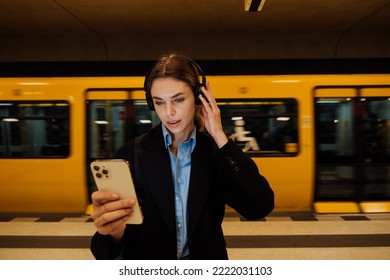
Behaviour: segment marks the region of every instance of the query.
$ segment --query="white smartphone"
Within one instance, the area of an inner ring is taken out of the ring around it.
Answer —
[[[141,224],[143,221],[143,216],[142,211],[139,205],[133,181],[130,170],[129,162],[125,160],[121,159],[107,159],[103,160],[94,160],[90,165],[91,170],[98,190],[106,191],[110,191],[114,192],[118,194],[120,199],[127,198],[132,198],[136,200],[136,203],[133,208],[133,214],[126,223],[131,224]]]

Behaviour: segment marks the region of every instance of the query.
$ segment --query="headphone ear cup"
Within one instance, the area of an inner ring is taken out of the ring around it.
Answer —
[[[195,96],[195,101],[196,105],[202,105],[202,101],[200,100],[199,95],[201,95],[205,98],[204,94],[203,94],[202,87],[206,86],[203,84],[198,84],[196,87],[194,92]]]
[[[148,107],[149,107],[149,109],[154,111],[155,110],[154,105],[154,103],[150,92],[145,92],[145,95]]]

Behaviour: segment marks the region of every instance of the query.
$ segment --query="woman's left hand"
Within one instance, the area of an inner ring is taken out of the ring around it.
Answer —
[[[207,101],[201,94],[199,97],[202,102],[202,114],[203,112],[205,126],[210,135],[211,135],[218,146],[220,148],[225,145],[228,141],[227,137],[223,130],[221,118],[220,114],[220,110],[217,105],[216,101],[212,93],[211,88],[209,82],[206,83],[206,88],[202,87],[202,91],[207,99]]]

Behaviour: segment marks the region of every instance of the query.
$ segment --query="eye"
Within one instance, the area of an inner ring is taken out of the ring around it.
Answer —
[[[179,98],[174,99],[174,102],[177,103],[181,103],[186,99],[182,97],[181,97]]]
[[[164,103],[164,101],[157,100],[156,99],[154,104],[158,106],[165,104]]]

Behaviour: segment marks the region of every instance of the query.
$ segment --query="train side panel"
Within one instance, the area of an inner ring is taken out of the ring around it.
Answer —
[[[114,104],[112,92],[121,91],[126,98],[117,97],[116,102],[122,102],[120,98],[143,103],[144,95],[142,91],[143,77],[93,78],[11,78],[1,79],[0,88],[1,149],[11,142],[9,150],[0,150],[0,188],[2,192],[0,199],[0,212],[84,212],[89,203],[88,174],[88,162],[93,156],[88,153],[90,132],[88,126],[99,128],[89,119],[88,94],[91,93],[91,103],[95,102],[94,110],[99,113],[103,108],[101,104]],[[208,76],[214,96],[228,107],[234,109],[233,101],[251,104],[255,106],[266,106],[268,102],[291,100],[296,104],[297,131],[298,139],[287,144],[292,152],[272,153],[260,151],[250,154],[258,166],[259,170],[269,181],[275,193],[276,211],[311,211],[315,200],[316,184],[318,177],[316,150],[319,149],[316,138],[316,88],[351,88],[356,94],[356,103],[365,102],[361,97],[367,97],[374,104],[384,105],[390,84],[389,75],[373,75],[321,75],[245,76]],[[69,120],[68,137],[69,150],[59,156],[56,152],[57,147],[55,133],[48,138],[44,129],[55,121],[45,107],[56,108],[62,106],[70,109],[67,116],[59,116],[58,120]],[[34,131],[38,138],[12,143],[13,134],[27,135],[25,123],[38,121],[39,125],[31,126],[42,130]],[[42,146],[38,149],[42,154],[23,156],[22,151],[40,142]],[[322,101],[331,101],[344,96],[339,92],[330,91],[332,96],[321,96]],[[377,91],[372,89],[383,88],[379,101]],[[368,165],[365,158],[361,156],[362,166]],[[379,164],[388,170],[388,161]],[[146,116],[149,112],[144,105],[142,113]],[[12,103],[14,115],[7,115],[10,110]],[[126,111],[113,111],[124,116]],[[123,106],[125,110],[134,104]],[[390,121],[385,126],[388,132]],[[25,115],[35,111],[36,115]],[[385,182],[378,182],[386,188]],[[15,118],[19,113],[20,121]],[[333,145],[339,145],[336,139]],[[387,116],[386,109],[382,115]],[[11,124],[19,121],[19,125]],[[388,201],[386,197],[382,199]]]
[[[275,156],[253,157],[261,173],[268,179],[275,194],[275,211],[310,211],[312,206],[314,174],[314,157],[313,128],[314,124],[312,99],[311,94],[312,84],[303,82],[301,77],[271,76],[238,76],[234,77],[210,77],[209,79],[213,92],[217,98],[229,98],[233,99],[242,98],[252,100],[261,99],[277,99],[292,98],[296,100],[298,105],[298,154],[291,156]]]
[[[1,178],[0,212],[83,212],[88,201],[85,186],[86,177],[84,165],[85,145],[85,121],[84,104],[81,86],[70,81],[60,86],[55,85],[56,79],[14,79],[4,80],[1,87],[1,101],[4,106],[9,102],[18,102],[24,107],[41,107],[60,102],[68,105],[70,109],[68,118],[70,127],[69,150],[64,157],[41,156],[41,154],[28,156],[6,156],[0,160]],[[47,148],[53,149],[54,145],[42,146],[42,153],[49,153]],[[20,143],[20,150],[25,149],[25,143]],[[25,126],[20,125],[18,130],[26,130]],[[40,123],[49,121],[42,119]],[[40,101],[50,101],[44,104]],[[32,116],[30,121],[37,117]],[[41,129],[37,125],[35,129]]]

